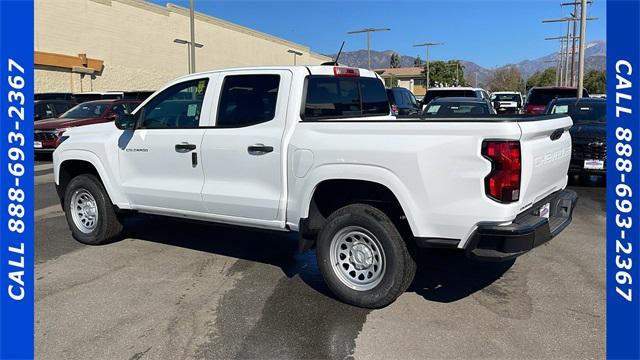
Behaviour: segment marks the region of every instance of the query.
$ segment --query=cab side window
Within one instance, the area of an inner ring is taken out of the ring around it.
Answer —
[[[216,127],[241,127],[253,125],[269,121],[275,117],[276,106],[280,79],[280,75],[274,75],[267,74],[263,75],[229,75],[225,77],[221,92],[216,122]]]
[[[139,124],[138,128],[145,129],[166,129],[195,128],[199,127],[203,101],[208,83],[208,79],[196,79],[173,85],[156,96],[139,111]]]

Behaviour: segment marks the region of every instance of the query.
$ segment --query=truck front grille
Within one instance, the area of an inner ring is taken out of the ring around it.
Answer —
[[[598,139],[593,141],[585,142],[577,142],[572,145],[572,155],[573,159],[578,159],[580,160],[585,159],[602,160],[606,160],[606,143],[604,139]]]
[[[55,132],[53,131],[35,131],[34,134],[34,139],[35,141],[39,141],[56,140],[57,136]]]

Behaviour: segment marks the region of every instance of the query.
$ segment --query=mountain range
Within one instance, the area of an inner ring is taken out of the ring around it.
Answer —
[[[475,77],[474,73],[478,73],[478,82],[484,83],[492,72],[499,69],[513,66],[517,67],[524,76],[528,77],[549,67],[555,67],[555,60],[558,56],[557,52],[546,55],[535,59],[529,59],[521,61],[515,64],[506,64],[498,68],[490,69],[481,66],[471,61],[460,59],[461,63],[465,66],[465,76],[468,80],[468,82],[473,83]],[[605,70],[606,66],[606,42],[601,40],[596,40],[586,44],[585,49],[585,71],[596,70]],[[357,51],[342,52],[340,56],[339,63],[350,66],[367,68],[368,64],[367,50],[355,50]],[[395,52],[391,50],[381,51],[377,51],[371,50],[371,61],[373,69],[382,68],[388,68],[390,64],[390,57]],[[400,64],[401,67],[414,67],[415,57],[401,55]],[[335,54],[329,56],[335,59]]]

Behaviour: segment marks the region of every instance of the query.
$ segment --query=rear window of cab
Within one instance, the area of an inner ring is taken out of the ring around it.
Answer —
[[[301,115],[304,120],[312,120],[332,118],[344,118],[370,116],[380,116],[389,115],[390,109],[387,94],[382,81],[377,78],[357,77],[342,77],[318,75],[307,76],[306,83],[306,96],[304,108]]]

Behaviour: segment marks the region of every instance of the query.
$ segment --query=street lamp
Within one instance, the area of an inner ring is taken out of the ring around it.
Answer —
[[[370,33],[372,32],[385,31],[389,31],[392,29],[388,28],[366,28],[362,29],[348,32],[347,34],[366,33],[367,33],[367,41],[368,63],[368,67],[370,71],[371,69],[371,63],[370,42]]]
[[[293,54],[294,66],[298,64],[297,63],[296,60],[297,56],[302,56],[303,54],[304,53],[291,49],[290,49],[286,52]]]
[[[191,50],[197,48],[201,48],[205,45],[203,45],[199,43],[195,43],[195,45],[192,49],[191,44],[191,42],[183,39],[179,39],[177,38],[173,40],[173,42],[178,44],[187,45],[188,63],[188,69],[189,73],[193,73],[194,71],[195,64],[192,58],[192,54],[196,54]]]
[[[426,49],[426,60],[427,74],[426,78],[427,84],[426,88],[428,89],[430,85],[430,72],[429,65],[430,61],[429,56],[429,48],[432,46],[440,45],[444,45],[444,43],[424,43],[420,44],[412,45],[415,47],[425,47]]]

